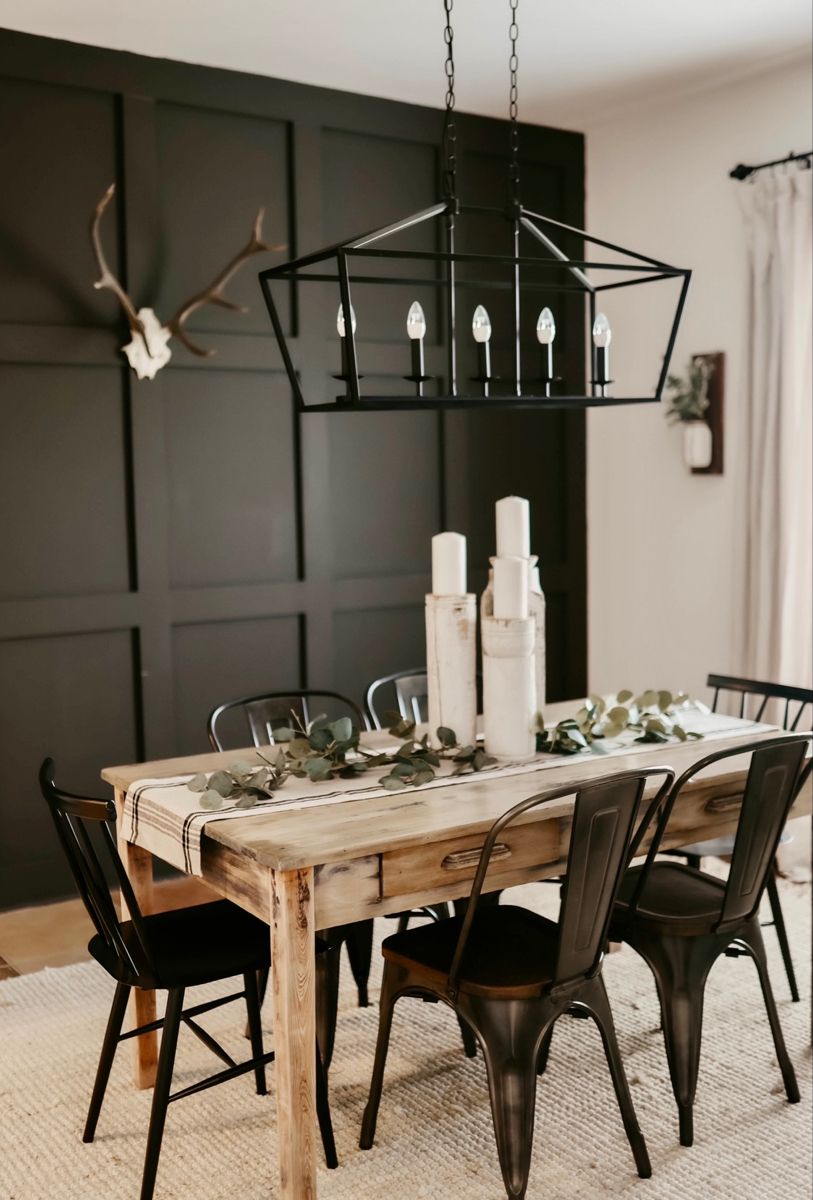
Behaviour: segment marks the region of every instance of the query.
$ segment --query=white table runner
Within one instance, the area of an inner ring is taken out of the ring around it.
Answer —
[[[454,776],[452,762],[443,760],[434,780],[417,789],[407,786],[395,792],[384,788],[378,782],[389,769],[382,767],[359,779],[337,779],[320,783],[291,776],[272,797],[248,809],[226,804],[219,810],[200,810],[199,805],[200,793],[190,791],[186,785],[193,775],[138,780],[128,788],[122,815],[122,831],[125,838],[188,874],[201,875],[201,838],[206,825],[212,822],[301,809],[389,796],[396,797],[408,792],[450,787],[464,781],[468,784],[503,777],[536,773],[568,761],[560,755],[540,754],[528,763],[504,763],[477,773]],[[756,735],[776,727],[719,714],[681,713],[683,727],[688,731],[702,733],[706,742],[728,737]],[[600,758],[605,759],[637,752],[674,749],[676,743],[636,743],[634,730],[611,742]],[[592,751],[584,751],[570,760],[598,757]],[[245,751],[235,751],[235,761],[247,755]]]

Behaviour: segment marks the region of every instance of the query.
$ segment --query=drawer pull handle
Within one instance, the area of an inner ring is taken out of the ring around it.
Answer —
[[[444,857],[441,864],[442,868],[448,870],[459,870],[476,867],[479,863],[482,847],[454,852]],[[509,858],[512,852],[509,846],[498,842],[494,847],[491,856],[491,861]]]
[[[715,814],[733,811],[741,807],[742,797],[741,793],[736,795],[722,796],[715,797],[709,800],[705,806],[707,812]]]

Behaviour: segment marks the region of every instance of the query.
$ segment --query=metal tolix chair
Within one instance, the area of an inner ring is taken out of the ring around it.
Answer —
[[[769,701],[783,702],[782,728],[789,733],[798,730],[805,709],[813,707],[813,689],[720,675],[710,674],[707,678],[707,686],[714,689],[712,711],[717,711],[721,691],[733,693],[740,696],[739,715],[742,719],[748,716],[748,702],[753,699],[755,711],[751,714],[754,720],[761,721]],[[792,998],[795,1003],[800,999],[793,962],[776,880],[779,873],[776,857],[766,883],[766,892],[773,920],[763,922],[763,927],[775,927]],[[717,838],[667,851],[672,856],[685,858],[689,866],[701,869],[703,857],[715,856],[724,857],[733,853],[733,836]],[[790,841],[790,835],[783,833],[779,844]]]
[[[616,1039],[611,1011],[601,972],[610,914],[626,866],[636,820],[648,778],[659,777],[662,783],[643,820],[647,823],[659,808],[675,777],[670,768],[623,772],[535,795],[511,808],[492,825],[482,850],[465,915],[395,934],[383,942],[384,968],[377,1047],[368,1103],[364,1115],[360,1143],[362,1150],[373,1145],[394,1007],[401,996],[431,997],[447,1004],[472,1028],[485,1056],[495,1134],[504,1184],[509,1200],[521,1200],[526,1195],[533,1139],[537,1075],[543,1070],[554,1024],[564,1013],[592,1017],[600,1031],[623,1122],[640,1177],[652,1174],[647,1149],[636,1118]],[[521,907],[506,904],[478,911],[478,903],[501,830],[530,810],[575,793],[576,797],[559,922],[555,923]]]
[[[45,758],[40,770],[39,782],[80,895],[97,932],[88,945],[91,955],[117,982],[83,1134],[84,1143],[93,1141],[117,1046],[122,1041],[163,1028],[154,1088],[140,1198],[152,1200],[168,1106],[172,1102],[253,1071],[257,1094],[266,1095],[265,1065],[275,1057],[263,1050],[257,972],[270,966],[269,927],[247,912],[225,900],[146,916],[142,915],[116,847],[113,829],[117,815],[113,802],[76,796],[58,789],[54,781],[54,762]],[[251,1040],[251,1060],[238,1064],[196,1020],[199,1015],[236,1000],[245,999]],[[172,1094],[170,1089],[181,1022],[227,1065],[223,1070]],[[165,1018],[121,1033],[126,1007],[133,988],[166,990],[168,994]],[[338,1166],[328,1103],[326,1071],[316,1044],[317,1111],[328,1168]],[[184,1009],[185,989],[242,975],[243,990]],[[128,921],[119,920],[104,868],[111,870],[130,914]],[[327,950],[322,943],[317,948],[320,958]]]
[[[219,751],[229,748],[239,749],[246,745],[245,737],[256,747],[274,744],[274,730],[290,724],[294,715],[305,725],[318,715],[349,716],[359,730],[365,730],[368,724],[356,702],[339,693],[309,689],[297,689],[235,699],[221,704],[210,713],[207,723],[207,731],[212,748]],[[331,1061],[335,1029],[335,1012],[338,1000],[340,949],[345,945],[357,990],[359,1007],[369,1006],[368,988],[373,939],[373,920],[365,920],[321,931],[321,937],[328,943],[330,955],[320,979],[321,1042],[326,1063]],[[260,976],[260,996],[262,1004],[267,986],[267,972]]]
[[[705,983],[712,966],[720,956],[750,955],[755,962],[788,1101],[795,1104],[800,1098],[793,1067],[787,1053],[771,987],[758,911],[782,830],[795,797],[811,769],[811,763],[801,769],[810,734],[747,743],[706,756],[682,774],[664,802],[644,864],[629,870],[623,880],[610,929],[610,938],[627,942],[645,959],[655,978],[660,1002],[665,1043],[672,1085],[678,1108],[680,1143],[689,1147],[693,1142],[693,1110],[699,1067]],[[677,797],[688,781],[713,764],[749,753],[751,757],[728,876],[724,881],[686,865],[655,858]]]

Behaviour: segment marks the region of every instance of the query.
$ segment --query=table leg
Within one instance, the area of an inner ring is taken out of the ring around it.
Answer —
[[[120,857],[143,915],[149,914],[153,908],[153,858],[150,852],[127,841],[119,835],[118,848]],[[137,1088],[146,1089],[154,1086],[157,1063],[158,1037],[155,1031],[132,1040],[134,1082]],[[154,991],[133,989],[128,1012],[128,1023],[130,1028],[153,1022],[156,1018],[156,1000]],[[116,804],[120,823],[125,792],[116,790]],[[121,917],[126,920],[129,915],[123,896],[121,902]]]
[[[314,884],[313,869],[292,870],[271,873],[271,923],[277,1124],[280,1184],[280,1200],[316,1200],[315,1015]]]

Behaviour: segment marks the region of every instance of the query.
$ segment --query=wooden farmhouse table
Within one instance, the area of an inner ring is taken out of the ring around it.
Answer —
[[[202,879],[211,889],[266,921],[271,927],[278,1154],[281,1200],[310,1200],[316,1196],[315,1043],[315,973],[314,934],[318,929],[468,896],[484,833],[507,808],[530,795],[611,772],[669,765],[679,772],[709,753],[752,740],[780,736],[782,731],[762,727],[760,733],[643,747],[612,757],[587,754],[565,758],[537,774],[489,778],[487,773],[463,776],[453,785],[286,812],[260,812],[207,825],[202,840]],[[504,832],[504,848],[488,874],[489,891],[561,874],[565,867],[573,802],[571,797],[537,809]],[[664,845],[674,847],[730,833],[736,825],[747,759],[729,760],[686,788],[674,810]],[[239,759],[256,762],[252,750],[215,753],[103,769],[102,778],[114,788],[120,818],[127,788],[136,781],[216,770]],[[153,911],[153,855],[120,837],[120,852],[138,901],[145,913]],[[135,1081],[142,1089],[154,1085],[158,1037],[152,1032],[135,1039]],[[133,1003],[138,1024],[155,1020],[155,994],[136,991]],[[580,701],[546,706],[548,727],[576,710]],[[794,817],[811,812],[810,787],[795,800]],[[362,740],[371,747],[393,743],[387,733],[370,733]]]

